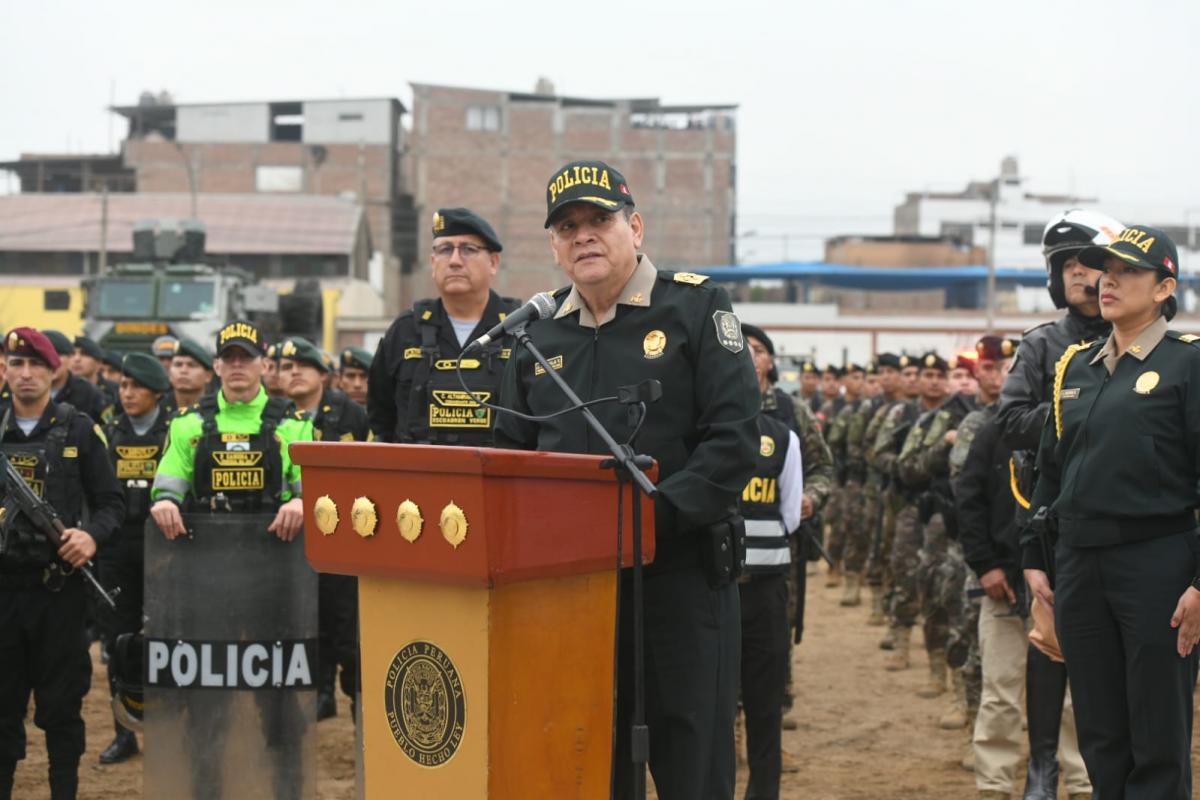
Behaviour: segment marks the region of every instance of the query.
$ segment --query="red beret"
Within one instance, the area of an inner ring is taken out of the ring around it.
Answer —
[[[36,358],[44,362],[53,370],[60,366],[61,360],[50,340],[43,334],[35,329],[28,327],[18,327],[9,332],[5,338],[4,345],[4,350],[7,355],[18,355]]]

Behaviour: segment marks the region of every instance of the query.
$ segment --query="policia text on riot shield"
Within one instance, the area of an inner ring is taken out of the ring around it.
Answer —
[[[66,528],[52,507],[36,495],[8,458],[0,457],[4,472],[0,484],[4,489],[5,506],[0,511],[0,525],[8,514],[19,512],[46,538],[56,553],[62,545],[61,535]],[[119,588],[107,592],[94,575],[92,563],[88,562],[79,568],[83,575],[92,585],[111,609],[116,610],[115,596],[119,593]],[[11,414],[11,406],[0,421],[0,432],[7,430]],[[66,575],[72,570],[68,567]]]

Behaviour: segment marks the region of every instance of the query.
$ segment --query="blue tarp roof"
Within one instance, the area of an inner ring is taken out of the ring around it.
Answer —
[[[820,262],[782,262],[776,263],[700,268],[693,270],[714,280],[734,282],[755,279],[807,279],[823,285],[844,288],[878,290],[914,290],[946,288],[956,284],[985,282],[988,268],[983,265],[948,267],[871,267]],[[1046,272],[1041,268],[996,267],[996,281],[1036,287],[1045,286]],[[1181,283],[1192,284],[1196,282],[1197,276],[1185,274],[1181,276]]]

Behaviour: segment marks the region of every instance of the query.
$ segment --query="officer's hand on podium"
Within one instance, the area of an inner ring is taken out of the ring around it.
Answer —
[[[303,503],[301,498],[294,498],[281,506],[273,522],[269,527],[268,531],[274,533],[277,537],[286,542],[293,540],[300,531],[303,520]]]
[[[186,532],[184,526],[178,505],[170,500],[159,500],[152,506],[150,511],[153,518],[167,540],[173,540]]]
[[[1200,591],[1189,585],[1180,598],[1175,611],[1171,619],[1171,627],[1178,628],[1177,645],[1177,651],[1180,657],[1188,657],[1200,640]]]
[[[79,567],[85,564],[95,555],[97,547],[94,538],[84,530],[77,528],[67,528],[61,535],[61,546],[58,551],[58,556],[73,567]]]

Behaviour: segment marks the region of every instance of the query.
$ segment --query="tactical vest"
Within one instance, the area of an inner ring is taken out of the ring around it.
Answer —
[[[149,511],[150,504],[150,493],[167,434],[168,416],[160,407],[158,416],[151,428],[144,434],[140,435],[135,432],[128,417],[123,415],[109,425],[106,431],[109,457],[117,478],[123,489],[125,504],[124,528],[140,531]]]
[[[790,428],[776,419],[761,413],[759,418],[760,436],[760,450],[754,473],[743,491],[739,505],[740,512],[745,520],[746,532],[746,575],[786,574],[790,560],[790,553],[781,512],[781,491],[780,480],[787,454]]]
[[[437,300],[427,299],[414,303],[414,317],[421,343],[419,357],[405,360],[416,362],[412,377],[408,408],[409,412],[404,440],[409,442],[471,446],[488,446],[493,439],[494,412],[477,404],[463,389],[456,370],[458,353],[444,354],[438,348]],[[476,349],[463,361],[461,373],[466,386],[489,402],[496,403],[501,380],[511,349],[503,337],[481,349]]]
[[[72,455],[64,446],[77,410],[66,402],[55,405],[55,422],[39,441],[21,442],[5,441],[0,450],[39,497],[46,501],[58,513],[66,527],[77,526],[80,507],[80,480],[77,451]],[[57,556],[42,532],[36,529],[23,514],[14,510],[5,514],[0,526],[0,566],[8,570],[40,569],[53,562]]]
[[[260,430],[255,434],[220,432],[217,426],[218,401],[215,394],[202,397],[198,410],[203,423],[200,439],[195,450],[192,488],[187,510],[228,511],[239,513],[271,512],[278,508],[283,487],[281,452],[275,433],[289,403],[281,398],[269,398],[262,412]]]
[[[314,441],[339,441],[342,437],[342,421],[345,413],[346,403],[351,402],[348,396],[340,392],[326,391],[323,396],[319,405],[313,415],[313,423]]]

